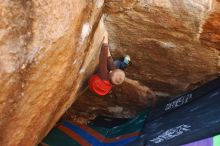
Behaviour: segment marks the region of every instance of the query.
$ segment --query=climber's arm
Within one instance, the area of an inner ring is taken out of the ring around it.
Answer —
[[[116,69],[113,63],[114,60],[113,59],[110,52],[109,47],[108,48],[108,54],[107,63],[107,67],[108,71],[110,71],[114,69]],[[104,43],[108,44],[108,33],[109,32],[105,31],[104,36],[105,36]]]
[[[115,69],[116,69],[116,68],[113,63],[114,61],[111,55],[109,50],[108,49],[109,52],[107,62],[107,66],[109,71]]]
[[[99,77],[104,80],[108,80],[108,72],[109,72],[107,68],[107,63],[109,50],[108,41],[108,35],[105,31],[104,38],[101,50],[99,57],[98,73]]]

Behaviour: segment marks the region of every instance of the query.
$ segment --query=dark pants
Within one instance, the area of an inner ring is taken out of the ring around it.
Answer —
[[[120,60],[115,60],[114,63],[114,65],[116,68],[124,70],[124,68],[125,70],[128,66],[129,65]]]

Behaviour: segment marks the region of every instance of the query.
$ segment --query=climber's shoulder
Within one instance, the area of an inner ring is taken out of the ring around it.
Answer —
[[[96,93],[97,94],[102,96],[108,94],[112,88],[112,86],[109,80],[104,80],[100,78],[97,74],[93,75],[92,75],[89,80],[89,88],[91,91]]]

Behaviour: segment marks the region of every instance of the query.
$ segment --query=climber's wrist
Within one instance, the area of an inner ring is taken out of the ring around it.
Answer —
[[[103,43],[109,44],[108,43],[108,32],[106,30],[104,33],[104,38]]]
[[[109,45],[107,43],[103,43],[102,46],[102,47],[107,48],[109,48]]]

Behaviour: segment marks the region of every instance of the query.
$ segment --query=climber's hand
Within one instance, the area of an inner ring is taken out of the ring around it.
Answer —
[[[103,44],[104,43],[108,44],[108,33],[105,29],[104,36]]]

